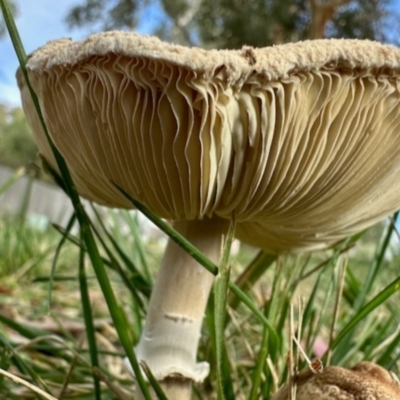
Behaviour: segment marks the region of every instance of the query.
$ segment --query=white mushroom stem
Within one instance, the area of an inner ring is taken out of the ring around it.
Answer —
[[[146,362],[156,379],[161,382],[168,398],[178,400],[190,398],[190,390],[192,382],[202,382],[209,372],[209,364],[205,362],[196,362],[197,351],[201,333],[202,323],[214,276],[171,240],[167,246],[157,277],[150,300],[148,314],[143,332],[136,350],[138,360]],[[223,237],[228,228],[228,222],[217,218],[198,221],[179,221],[174,224],[174,228],[193,244],[211,260],[215,263],[219,261]]]

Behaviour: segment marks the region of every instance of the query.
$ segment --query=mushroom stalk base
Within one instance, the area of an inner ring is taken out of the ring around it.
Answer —
[[[190,388],[192,382],[202,382],[209,372],[209,365],[205,362],[196,363],[196,358],[198,346],[201,334],[201,327],[210,291],[215,277],[171,240],[167,246],[153,290],[149,305],[148,314],[142,335],[136,350],[138,360],[146,362],[156,379],[161,382],[167,393],[168,398],[176,400],[190,399]],[[212,261],[218,263],[220,256],[223,237],[228,228],[228,222],[216,218],[199,221],[177,221],[173,227],[182,234]]]
[[[192,381],[188,379],[174,378],[168,378],[159,382],[159,384],[167,398],[170,400],[187,400],[191,399],[192,387]],[[141,392],[134,398],[137,400],[145,400]],[[154,391],[151,388],[150,392],[153,399],[158,399],[158,398]]]

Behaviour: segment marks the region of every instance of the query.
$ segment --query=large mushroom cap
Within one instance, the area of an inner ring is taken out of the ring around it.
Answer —
[[[273,251],[322,248],[383,218],[400,207],[400,92],[399,88],[400,50],[373,42],[353,40],[318,40],[259,49],[247,48],[235,51],[209,51],[166,44],[157,39],[124,32],[108,32],[95,35],[80,43],[64,39],[51,42],[32,54],[27,65],[29,79],[38,97],[50,135],[67,162],[78,190],[84,197],[109,206],[131,208],[130,202],[114,187],[115,183],[163,218],[192,220],[215,215],[224,218],[236,217],[238,237]],[[40,125],[21,72],[17,77],[22,93],[23,105],[42,154],[55,169],[55,162]]]

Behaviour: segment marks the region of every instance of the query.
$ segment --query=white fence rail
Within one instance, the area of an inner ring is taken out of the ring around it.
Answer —
[[[0,196],[0,212],[3,214],[19,214],[24,206],[24,201],[28,201],[27,208],[27,216],[33,216],[38,215],[45,216],[52,222],[63,225],[68,221],[73,211],[70,201],[63,191],[57,187],[38,180],[31,181],[28,177],[24,176],[20,178]],[[11,169],[0,165],[0,188],[16,172]]]
[[[0,214],[7,214],[18,215],[24,206],[25,198],[28,202],[26,212],[27,217],[40,224],[55,223],[65,227],[73,212],[73,208],[70,200],[64,192],[56,186],[37,180],[30,181],[28,177],[24,176],[20,178],[0,196]],[[143,235],[148,238],[158,239],[165,236],[154,225],[143,216],[139,214],[140,223]],[[11,178],[15,171],[7,167],[0,166],[0,187]],[[88,201],[81,199],[90,218],[94,216],[93,212]],[[121,227],[123,230],[124,224],[121,219]]]

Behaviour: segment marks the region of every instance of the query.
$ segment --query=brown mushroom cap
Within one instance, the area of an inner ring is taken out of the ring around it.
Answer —
[[[312,400],[310,399],[331,400],[400,400],[400,385],[398,379],[388,371],[378,365],[371,362],[362,362],[350,369],[334,366],[326,368],[323,372],[315,374],[308,380],[304,384],[300,384],[297,389],[296,399],[301,400]],[[286,391],[282,391],[274,396],[272,400],[289,400]]]
[[[131,208],[130,202],[114,187],[114,183],[163,218],[191,220],[214,216],[237,219],[237,237],[256,245],[274,251],[322,248],[379,221],[400,207],[400,86],[400,51],[395,48],[368,41],[348,40],[318,40],[259,49],[247,48],[235,51],[209,51],[166,44],[157,39],[124,32],[109,32],[95,35],[80,43],[64,39],[51,42],[32,54],[27,65],[30,81],[38,97],[50,135],[69,166],[79,193],[89,199],[108,206]],[[23,105],[42,154],[55,169],[55,162],[40,125],[20,71],[17,78],[22,92]]]

